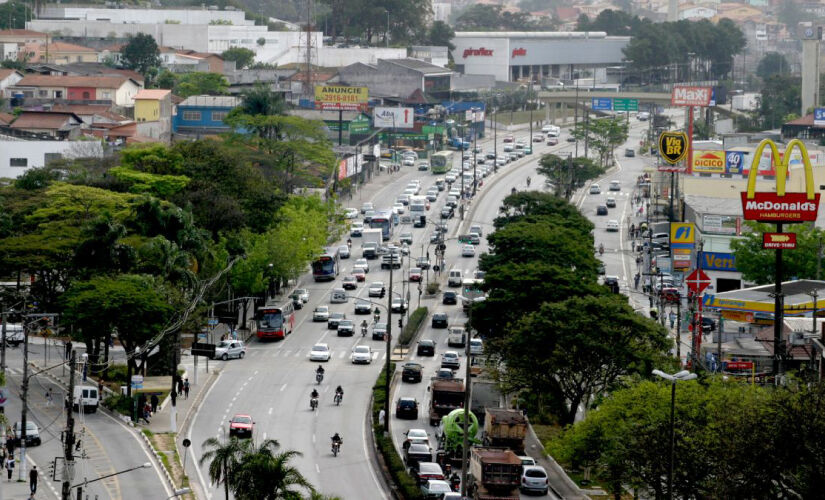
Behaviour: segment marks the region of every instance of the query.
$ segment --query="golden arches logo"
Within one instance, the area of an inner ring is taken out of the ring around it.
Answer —
[[[812,168],[809,155],[804,143],[797,139],[791,140],[786,147],[783,159],[774,141],[765,139],[760,142],[755,151],[748,176],[747,191],[741,193],[741,198],[744,216],[745,220],[755,220],[764,222],[789,223],[808,221],[815,221],[818,210],[820,195],[815,189]],[[756,185],[758,166],[765,147],[770,147],[772,160],[776,166],[776,193],[764,192],[756,192]],[[786,193],[786,182],[790,172],[791,156],[794,150],[798,148],[804,169],[806,193]]]

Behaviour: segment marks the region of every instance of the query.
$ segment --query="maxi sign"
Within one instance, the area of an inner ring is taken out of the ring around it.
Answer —
[[[672,89],[671,104],[674,106],[698,106],[705,107],[709,105],[712,95],[712,87],[693,87],[677,86]]]
[[[815,192],[815,187],[812,169],[808,153],[804,143],[797,139],[790,140],[786,148],[783,160],[774,142],[766,138],[758,146],[753,156],[754,160],[748,175],[747,191],[741,193],[741,200],[743,209],[744,219],[772,223],[795,223],[816,220],[820,199],[820,193]],[[765,146],[770,147],[776,166],[776,192],[755,192],[757,175],[757,168],[759,159]],[[794,147],[799,149],[804,169],[806,188],[806,193],[785,193],[786,181],[789,171],[789,165]]]

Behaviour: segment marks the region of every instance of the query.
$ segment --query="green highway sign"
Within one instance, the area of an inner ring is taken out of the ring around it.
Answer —
[[[613,111],[621,111],[634,112],[638,111],[638,99],[620,98],[613,98]]]

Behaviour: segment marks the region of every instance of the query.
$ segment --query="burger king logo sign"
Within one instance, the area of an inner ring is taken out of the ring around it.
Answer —
[[[747,191],[741,193],[741,197],[744,219],[772,223],[795,223],[816,220],[820,198],[820,193],[815,192],[815,186],[810,158],[804,143],[797,139],[790,140],[783,155],[780,155],[775,143],[768,139],[764,139],[758,146],[753,156],[754,159],[748,174]],[[755,192],[758,164],[765,146],[770,147],[776,168],[776,192]],[[795,148],[798,148],[804,168],[806,193],[786,193],[786,180],[788,176],[790,159]]]

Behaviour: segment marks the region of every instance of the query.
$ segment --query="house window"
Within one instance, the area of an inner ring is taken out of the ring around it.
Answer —
[[[219,122],[217,121],[223,122],[226,117],[229,113],[225,111],[212,111],[211,114],[212,121]]]
[[[111,94],[111,92],[109,91],[103,91],[102,94],[103,97],[106,98],[110,98]]]
[[[53,96],[57,99],[59,99],[63,98],[63,92],[61,91],[55,91],[55,96]]]
[[[38,90],[38,96],[41,97],[48,97],[48,91],[46,90]]]
[[[90,92],[86,91],[84,91],[83,94],[83,99],[90,99]]]
[[[9,163],[10,167],[27,167],[28,165],[28,159],[26,158],[10,158]]]
[[[186,121],[200,121],[201,119],[201,112],[197,111],[184,111],[183,114],[183,119]]]

